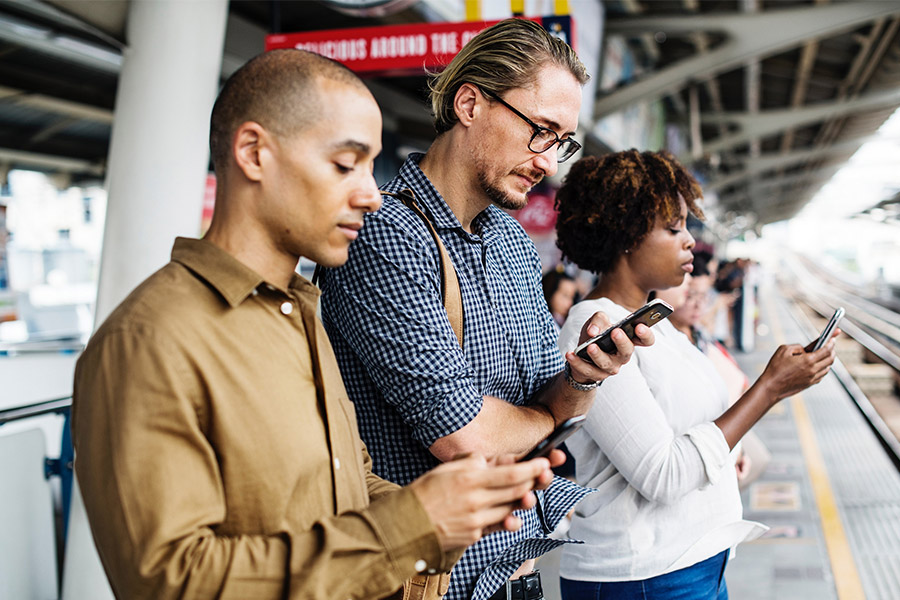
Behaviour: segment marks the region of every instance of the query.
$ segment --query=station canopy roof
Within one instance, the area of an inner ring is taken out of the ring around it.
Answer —
[[[666,122],[684,132],[679,158],[700,174],[708,196],[715,197],[718,221],[746,229],[793,216],[900,105],[900,0],[608,0],[604,3],[606,41],[617,37],[635,56],[634,69],[613,86],[598,86],[586,135],[586,150],[595,154],[617,149],[593,132],[596,124],[640,101],[662,100]],[[0,180],[8,169],[21,167],[48,171],[74,183],[104,178],[119,71],[126,42],[127,0],[0,0]],[[231,1],[222,71],[223,79],[263,48],[263,36],[271,31],[292,32],[449,19],[446,0],[393,0],[346,2],[324,1],[294,2]],[[402,136],[425,138],[433,134],[424,100],[424,80],[417,76],[369,82],[382,107],[391,107],[392,122]],[[579,6],[595,0],[569,0],[570,9],[577,23]],[[370,5],[367,10],[347,10],[348,5]],[[600,35],[580,28],[579,37]]]

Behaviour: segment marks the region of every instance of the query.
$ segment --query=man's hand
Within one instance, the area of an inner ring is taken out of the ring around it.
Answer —
[[[611,334],[611,339],[615,343],[617,350],[616,354],[607,354],[600,349],[597,344],[591,344],[586,350],[592,361],[586,361],[577,356],[572,352],[567,352],[565,357],[570,366],[573,379],[581,383],[589,383],[603,380],[612,375],[618,374],[619,369],[630,360],[635,346],[651,346],[655,340],[651,329],[643,324],[638,324],[635,328],[636,339],[633,343],[621,329],[615,329]],[[602,312],[597,312],[583,325],[579,341],[579,345],[603,332],[612,324],[607,316]]]
[[[515,463],[513,457],[507,456],[489,461],[478,455],[447,462],[436,467],[411,483],[409,487],[416,495],[435,526],[442,549],[446,551],[467,547],[480,539],[487,532],[503,529],[514,531],[521,527],[521,519],[511,514],[515,510],[532,508],[536,501],[531,489],[547,487],[552,479],[551,462],[545,458],[538,458],[527,462]],[[561,460],[555,452],[552,458],[557,464]]]

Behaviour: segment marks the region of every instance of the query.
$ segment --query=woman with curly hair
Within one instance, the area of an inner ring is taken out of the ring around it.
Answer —
[[[654,327],[656,344],[635,349],[634,359],[601,385],[584,427],[566,442],[575,458],[577,482],[600,490],[578,504],[569,535],[586,543],[565,547],[560,566],[563,600],[636,598],[726,600],[724,568],[731,547],[762,534],[764,526],[744,520],[731,450],[755,422],[777,402],[821,380],[834,360],[834,342],[814,353],[798,345],[779,346],[758,381],[730,408],[724,383],[709,360],[666,320]],[[691,269],[694,239],[685,226],[689,212],[701,219],[700,190],[694,178],[669,153],[629,151],[583,159],[573,166],[558,193],[558,245],[569,261],[600,276],[598,284],[585,300],[574,306],[559,338],[561,350],[568,351],[576,345],[584,317],[602,309],[615,322],[642,306],[655,291],[680,285]]]

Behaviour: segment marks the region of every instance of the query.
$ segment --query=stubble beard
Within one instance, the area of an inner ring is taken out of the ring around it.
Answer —
[[[501,186],[499,180],[490,180],[484,170],[479,170],[477,174],[479,185],[491,202],[502,209],[511,210],[518,210],[523,208],[527,203],[527,197],[520,199],[513,196],[504,190]]]

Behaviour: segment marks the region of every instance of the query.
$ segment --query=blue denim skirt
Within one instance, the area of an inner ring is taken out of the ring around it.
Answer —
[[[724,575],[728,554],[727,550],[697,564],[673,572],[642,580],[617,582],[590,582],[560,578],[562,600],[728,600],[728,595]]]

